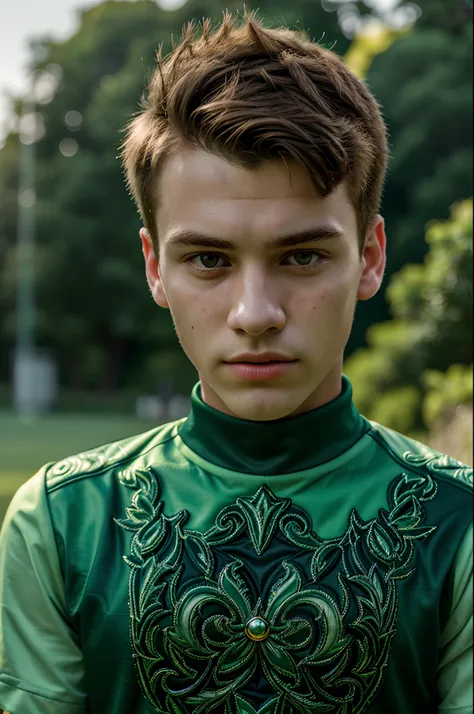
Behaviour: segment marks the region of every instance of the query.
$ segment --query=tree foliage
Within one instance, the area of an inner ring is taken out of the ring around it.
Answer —
[[[0,151],[0,375],[5,375],[8,371],[9,364],[8,357],[8,348],[12,342],[8,337],[14,333],[14,313],[12,309],[7,310],[6,291],[5,281],[10,277],[9,291],[10,303],[14,300],[15,290],[15,280],[14,251],[17,221],[17,199],[19,176],[18,153],[18,135],[12,133],[7,138],[3,147]]]
[[[472,298],[473,218],[472,199],[453,206],[450,220],[433,222],[428,229],[426,236],[428,252],[423,264],[406,266],[392,279],[387,292],[393,320],[375,325],[368,332],[368,347],[358,351],[347,360],[345,370],[353,382],[355,399],[361,411],[369,418],[397,429],[415,431],[432,425],[445,409],[452,408],[453,399],[462,404],[472,398],[472,388],[466,380],[467,371],[472,363]]]
[[[381,105],[388,130],[391,157],[382,206],[388,241],[387,280],[405,264],[422,262],[427,250],[423,237],[427,223],[433,219],[447,219],[452,203],[471,197],[473,193],[472,166],[472,23],[459,0],[419,0],[422,14],[413,29],[404,32],[383,52],[375,56],[366,76],[367,83]],[[349,350],[362,344],[369,326],[387,319],[389,315],[386,293],[383,289],[374,299],[360,307]]]
[[[472,404],[473,394],[473,365],[452,364],[445,373],[434,370],[427,370],[424,379],[427,391],[423,406],[423,415],[425,424],[430,428],[436,427],[451,418],[453,413],[461,406]]]

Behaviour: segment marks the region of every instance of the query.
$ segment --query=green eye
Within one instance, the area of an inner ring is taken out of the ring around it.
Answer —
[[[198,256],[201,263],[205,268],[212,269],[218,267],[219,256],[215,254],[211,254],[203,253]]]
[[[318,258],[318,255],[313,252],[307,251],[298,251],[293,253],[291,257],[293,257],[298,265],[303,266],[307,266],[315,263],[318,260],[312,260]]]

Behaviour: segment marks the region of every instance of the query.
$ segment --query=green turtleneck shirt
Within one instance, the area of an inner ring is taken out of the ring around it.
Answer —
[[[353,405],[350,383],[344,378],[341,395],[328,405],[298,416],[265,423],[239,420],[204,405],[198,384],[193,391],[189,417],[150,431],[46,466],[17,492],[6,515],[0,538],[0,707],[13,714],[400,714],[472,713],[472,469],[361,417]]]

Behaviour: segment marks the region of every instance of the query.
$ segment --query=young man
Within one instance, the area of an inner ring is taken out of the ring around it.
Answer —
[[[239,714],[421,714],[431,712],[472,712],[472,573],[470,469],[360,416],[351,401],[351,386],[342,375],[342,363],[357,300],[367,300],[380,288],[385,262],[384,222],[378,213],[387,155],[384,125],[374,98],[333,53],[288,30],[267,30],[250,15],[241,24],[227,15],[215,32],[206,21],[200,34],[190,27],[173,53],[158,65],[143,112],[132,121],[123,150],[127,176],[146,226],[140,232],[148,282],[155,303],[171,312],[180,342],[199,373],[188,418],[45,467],[15,495],[1,537],[0,705],[12,714]]]

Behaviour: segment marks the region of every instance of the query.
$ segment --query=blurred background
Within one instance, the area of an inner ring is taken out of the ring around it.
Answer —
[[[2,5],[0,37],[0,434],[0,523],[11,496],[41,465],[185,415],[196,374],[178,346],[169,315],[154,305],[146,284],[138,238],[140,218],[124,186],[118,154],[123,126],[136,110],[161,42],[166,52],[186,21],[208,16],[219,20],[224,9],[243,10],[243,3],[230,0],[113,0],[100,2],[73,0],[21,0]],[[269,25],[302,28],[314,39],[337,52],[369,86],[381,104],[390,134],[391,160],[383,203],[389,246],[384,289],[372,300],[359,306],[344,369],[353,382],[355,401],[364,415],[472,464],[472,2],[461,0],[245,0]]]

